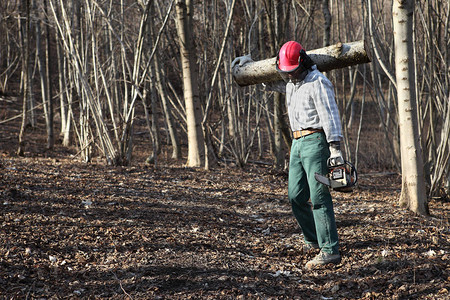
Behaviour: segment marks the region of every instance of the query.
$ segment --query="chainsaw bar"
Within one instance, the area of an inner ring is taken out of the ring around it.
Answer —
[[[330,173],[324,175],[318,174],[320,173],[315,173],[315,179],[320,183],[332,188],[334,190],[341,192],[352,192],[352,187],[356,184],[357,178],[357,173],[355,168],[350,162],[344,161],[346,162],[342,165],[330,167]]]
[[[315,173],[315,178],[317,182],[318,180],[318,182],[328,186],[331,187],[331,183],[329,178],[326,176],[322,175],[318,173]]]

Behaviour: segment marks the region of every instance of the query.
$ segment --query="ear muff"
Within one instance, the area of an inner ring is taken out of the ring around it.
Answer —
[[[305,50],[301,49],[303,50],[300,50],[300,57],[299,59],[301,64],[303,65],[304,69],[308,69],[312,67],[315,64],[310,57],[306,54]]]

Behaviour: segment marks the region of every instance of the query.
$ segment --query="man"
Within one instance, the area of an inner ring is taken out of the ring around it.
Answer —
[[[328,187],[316,181],[314,176],[316,172],[320,174],[327,174],[330,166],[342,164],[344,160],[340,148],[340,141],[342,137],[341,125],[337,106],[335,101],[333,85],[317,68],[300,44],[294,41],[289,41],[282,46],[277,57],[276,67],[284,82],[266,85],[267,89],[285,93],[290,124],[294,138],[292,144],[290,156],[288,188],[288,195],[294,215],[303,232],[305,243],[304,249],[309,250],[320,249],[319,254],[305,265],[308,269],[318,265],[336,264],[341,261],[337,231],[332,200]],[[232,67],[237,63],[241,66],[252,59],[249,55],[234,59]]]

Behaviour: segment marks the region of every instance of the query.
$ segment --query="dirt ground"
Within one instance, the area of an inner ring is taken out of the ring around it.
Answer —
[[[76,151],[62,150],[59,145],[53,152],[36,151],[37,143],[28,145],[24,157],[17,157],[10,147],[15,143],[17,132],[11,131],[4,125],[0,125],[0,293],[0,299],[95,299],[398,299],[449,299],[450,279],[449,261],[450,241],[448,216],[450,209],[448,200],[433,199],[430,203],[431,218],[417,217],[397,206],[401,180],[399,174],[367,172],[360,175],[358,186],[352,194],[333,193],[335,209],[343,259],[341,264],[313,270],[304,270],[304,265],[315,253],[303,253],[301,233],[292,215],[287,198],[287,175],[264,165],[252,164],[243,169],[224,164],[211,171],[183,167],[182,162],[160,161],[157,168],[143,164],[145,157],[137,158],[137,164],[129,167],[107,167],[102,162],[82,163],[75,155]],[[28,132],[28,139],[36,135]]]

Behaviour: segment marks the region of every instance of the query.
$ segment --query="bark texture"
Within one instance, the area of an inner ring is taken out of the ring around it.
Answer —
[[[176,9],[177,16],[176,20],[183,73],[183,88],[185,101],[188,137],[188,159],[186,165],[190,167],[200,167],[202,162],[204,140],[201,125],[201,111],[198,86],[198,73],[195,69],[195,56],[194,41],[192,37],[192,25],[191,20],[192,16],[193,4],[190,0],[176,0]]]
[[[307,52],[311,59],[316,63],[319,70],[323,72],[344,67],[370,62],[370,58],[368,55],[364,41],[355,41],[357,42],[345,43],[339,43],[331,46],[308,51]],[[237,65],[232,69],[234,80],[241,86],[245,86],[282,80],[275,68],[276,61],[276,57],[248,63],[240,67]]]
[[[400,198],[400,204],[407,207],[414,212],[424,215],[428,214],[427,202],[420,137],[418,127],[414,74],[413,48],[412,39],[412,26],[414,6],[414,0],[396,0],[393,4],[393,14],[395,57],[396,75],[400,132],[400,139],[402,174],[402,190]]]

